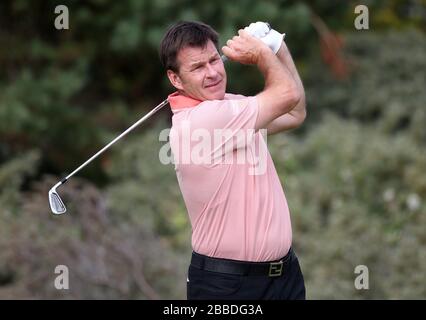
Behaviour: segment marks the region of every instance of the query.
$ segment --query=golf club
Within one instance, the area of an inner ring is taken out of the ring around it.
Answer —
[[[50,207],[53,214],[58,215],[62,214],[66,212],[66,208],[56,189],[66,182],[71,177],[82,169],[88,164],[95,159],[112,145],[123,137],[128,133],[141,124],[166,105],[168,104],[168,100],[166,99],[154,108],[148,113],[134,124],[118,136],[89,159],[71,173],[64,178],[50,189],[48,195]],[[222,55],[221,58],[224,62],[228,61],[225,55]]]
[[[116,142],[153,115],[161,109],[168,104],[168,100],[166,99],[154,108],[139,120],[127,129],[85,162],[71,173],[64,178],[50,189],[48,194],[50,207],[52,212],[57,215],[62,214],[66,212],[66,208],[57,191],[57,188],[66,182],[71,177],[82,169],[106,150]]]

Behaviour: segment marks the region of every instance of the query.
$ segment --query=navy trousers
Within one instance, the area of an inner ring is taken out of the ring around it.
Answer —
[[[245,262],[207,257],[194,252],[191,261],[188,272],[187,291],[187,296],[188,300],[304,300],[306,295],[303,275],[299,263],[298,259],[292,248],[284,259],[284,263],[280,271],[276,264],[270,267],[266,264]],[[207,262],[203,261],[207,258]]]

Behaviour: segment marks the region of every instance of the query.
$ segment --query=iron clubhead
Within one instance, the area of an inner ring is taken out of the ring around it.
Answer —
[[[58,215],[62,214],[66,212],[66,208],[64,204],[56,190],[57,187],[62,184],[61,182],[52,187],[49,191],[49,202],[52,213]]]

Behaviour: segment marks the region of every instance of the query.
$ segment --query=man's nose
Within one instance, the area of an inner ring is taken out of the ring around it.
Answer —
[[[216,69],[209,63],[207,65],[207,76],[210,77],[215,77],[217,74],[218,73]]]

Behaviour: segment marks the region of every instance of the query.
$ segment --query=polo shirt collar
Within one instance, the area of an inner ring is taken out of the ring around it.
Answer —
[[[168,101],[172,110],[177,110],[194,107],[201,103],[202,101],[186,96],[183,95],[178,92],[174,92],[168,96]]]

